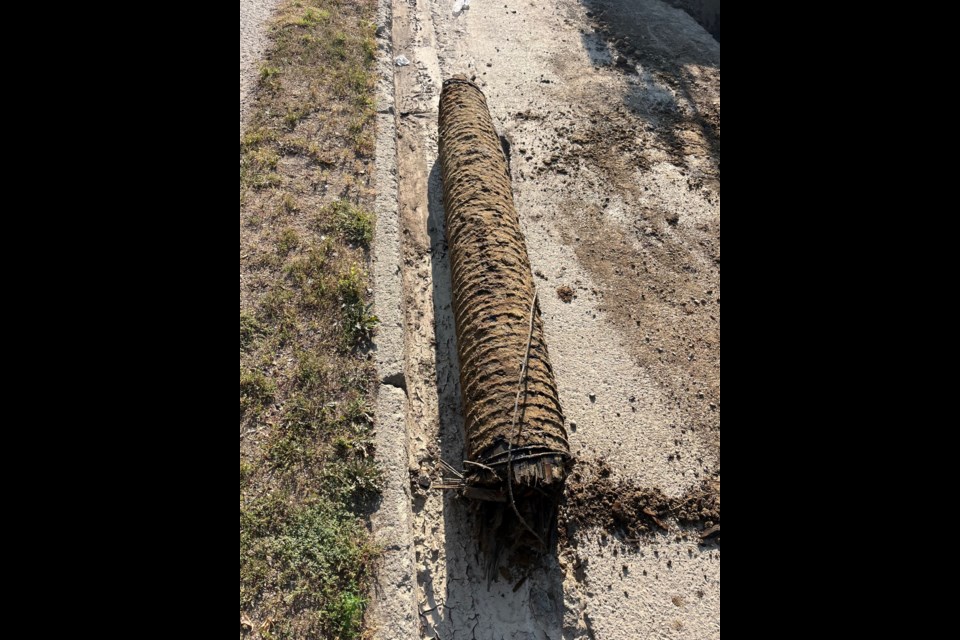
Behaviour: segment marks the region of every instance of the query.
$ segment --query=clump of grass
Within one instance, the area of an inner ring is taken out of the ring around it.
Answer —
[[[273,148],[256,145],[256,148],[241,156],[240,167],[240,178],[241,188],[260,190],[269,187],[279,186],[281,179],[277,171],[280,159],[279,154]]]
[[[277,240],[277,253],[282,257],[288,256],[300,246],[300,237],[296,230],[288,228],[281,232]]]
[[[362,247],[368,247],[373,239],[373,215],[367,211],[346,201],[342,200],[334,203],[328,207],[329,215],[334,221],[339,232],[343,234],[344,238],[349,242]]]
[[[275,219],[280,220],[289,217],[299,209],[299,205],[297,199],[289,193],[285,193],[280,199],[279,203],[277,203],[275,211]]]
[[[285,270],[288,281],[294,287],[289,302],[297,306],[300,310],[317,311],[329,307],[332,301],[330,296],[332,275],[329,271],[333,260],[334,246],[330,238],[313,243],[303,251],[301,255],[287,265]]]
[[[330,19],[331,13],[327,10],[308,7],[303,17],[296,23],[300,26],[309,28],[317,25]]]
[[[262,327],[253,315],[247,312],[240,311],[240,351],[247,351],[253,342],[262,332]]]
[[[352,265],[348,270],[341,274],[338,283],[338,292],[340,297],[344,304],[348,305],[359,304],[363,302],[367,281],[367,275],[363,269],[356,265]]]
[[[276,139],[276,134],[268,128],[258,127],[250,127],[245,133],[241,139],[240,146],[241,154],[246,151],[253,152],[257,150],[260,146],[272,142]]]
[[[273,432],[266,446],[266,457],[271,469],[281,472],[304,468],[313,462],[316,451],[310,445],[309,434],[292,428],[288,426],[283,426]]]
[[[362,345],[371,340],[377,327],[380,322],[379,318],[371,312],[372,308],[372,304],[364,305],[358,305],[348,307],[345,322],[345,337],[347,345],[351,347],[357,347]]]
[[[328,49],[327,51],[330,58],[343,61],[347,59],[347,36],[341,32],[336,32],[329,41]]]
[[[261,84],[265,83],[270,81],[276,77],[280,74],[280,70],[274,67],[266,65],[261,67],[260,76]]]
[[[371,313],[372,305],[365,302],[365,293],[368,277],[365,271],[354,265],[341,276],[338,283],[338,290],[342,304],[345,341],[349,347],[357,347],[372,338],[374,330],[379,323],[379,319]]]
[[[240,413],[241,419],[250,414],[260,412],[273,400],[276,389],[275,382],[258,371],[246,371],[240,373]]]
[[[240,462],[240,487],[242,491],[249,482],[254,472],[253,466],[249,463],[242,460]]]
[[[303,109],[289,109],[285,115],[283,121],[287,129],[291,131],[295,130],[298,124],[310,115],[309,112]]]

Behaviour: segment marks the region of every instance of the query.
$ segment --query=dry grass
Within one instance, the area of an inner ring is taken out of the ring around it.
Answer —
[[[375,0],[304,0],[282,3],[271,31],[272,50],[261,70],[258,96],[240,146],[240,607],[242,638],[330,638],[342,640],[362,637],[370,568],[377,551],[369,545],[364,516],[379,483],[370,436],[371,419],[367,408],[375,388],[372,365],[365,349],[377,322],[369,310],[368,250],[373,222],[367,208],[372,201],[374,118]]]

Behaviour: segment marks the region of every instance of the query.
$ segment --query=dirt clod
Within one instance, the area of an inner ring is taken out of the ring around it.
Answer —
[[[576,296],[574,290],[570,287],[565,285],[558,288],[557,293],[560,300],[568,304],[572,303]]]
[[[660,531],[670,531],[672,521],[684,527],[694,527],[702,530],[701,536],[705,538],[715,535],[719,538],[720,508],[720,483],[719,476],[714,480],[708,481],[679,498],[671,499],[658,489],[637,488],[626,482],[613,482],[609,466],[604,460],[593,463],[579,463],[577,472],[568,480],[566,492],[560,513],[560,540],[570,544],[577,530],[594,527],[599,527],[627,543],[636,544],[644,537]]]

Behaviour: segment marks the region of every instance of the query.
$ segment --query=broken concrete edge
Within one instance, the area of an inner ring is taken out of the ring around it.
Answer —
[[[380,0],[378,23],[379,72],[376,159],[377,166],[375,211],[376,217],[373,252],[374,312],[380,321],[374,341],[377,370],[380,383],[404,389],[404,336],[401,305],[401,239],[398,197],[397,153],[393,67],[391,62],[392,40],[392,19],[391,0]]]
[[[376,638],[395,640],[419,637],[415,553],[411,521],[406,422],[407,404],[404,373],[404,335],[402,323],[401,244],[398,198],[397,149],[392,31],[392,0],[378,0],[378,103],[376,156],[377,160],[375,213],[376,222],[372,261],[372,272],[374,287],[374,309],[380,323],[375,340],[375,356],[379,382],[375,413],[375,439],[378,461],[382,476],[382,496],[378,509],[371,517],[374,541],[381,551],[367,613],[366,624]]]

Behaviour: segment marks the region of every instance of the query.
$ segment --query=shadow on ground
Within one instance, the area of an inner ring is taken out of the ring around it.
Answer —
[[[623,95],[623,103],[633,114],[642,118],[657,135],[660,144],[677,166],[689,166],[688,157],[697,154],[685,132],[692,131],[701,135],[718,179],[720,171],[720,146],[721,136],[719,94],[721,51],[719,42],[684,11],[669,6],[660,0],[582,0],[595,29],[582,32],[583,46],[596,66],[614,66],[627,76],[629,90]],[[708,0],[672,0],[676,3],[698,6],[689,10],[697,18],[699,7],[701,24],[719,24],[719,1],[714,12]]]

